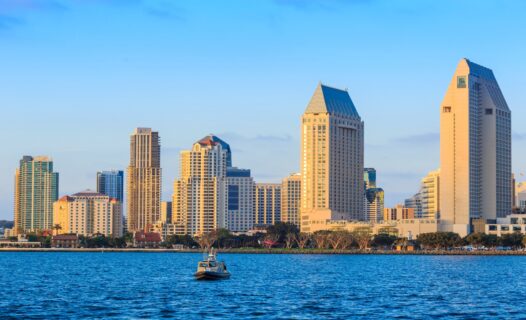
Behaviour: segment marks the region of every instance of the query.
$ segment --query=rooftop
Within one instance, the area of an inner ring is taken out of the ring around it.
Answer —
[[[361,119],[347,91],[327,86],[320,83],[316,89],[304,113],[327,113],[337,115],[344,115],[359,119]]]

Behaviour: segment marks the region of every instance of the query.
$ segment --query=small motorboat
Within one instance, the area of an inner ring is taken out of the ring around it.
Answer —
[[[226,279],[230,278],[230,272],[226,270],[228,269],[223,261],[217,261],[216,253],[212,247],[205,260],[199,262],[198,265],[197,271],[193,276],[198,280],[217,280]]]

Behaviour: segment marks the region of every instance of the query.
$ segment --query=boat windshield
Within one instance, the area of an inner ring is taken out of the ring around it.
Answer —
[[[200,262],[199,267],[206,267],[204,268],[208,267],[208,263],[204,262]]]
[[[216,262],[210,262],[210,267],[216,267],[217,266]]]

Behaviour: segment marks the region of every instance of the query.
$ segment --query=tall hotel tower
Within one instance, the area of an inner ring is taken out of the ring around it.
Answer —
[[[160,154],[160,139],[158,132],[154,132],[149,128],[137,128],[131,136],[130,143],[130,164],[127,170],[127,210],[128,216],[127,223],[129,232],[145,230],[151,225],[160,219],[161,195],[161,177]]]
[[[232,164],[230,146],[224,141],[213,135],[209,135],[193,144],[192,150],[181,151],[181,177],[174,182],[174,191],[172,203],[173,209],[173,222],[176,226],[177,233],[195,235],[200,235],[219,228],[227,228],[227,193],[226,186],[227,168]]]
[[[58,173],[53,172],[53,161],[47,157],[38,157],[24,156],[20,161],[20,165],[15,174],[15,198],[14,227],[16,233],[22,233],[41,230],[51,229],[53,222],[53,204],[58,198]]]
[[[363,203],[364,199],[363,195],[364,187],[363,177],[364,163],[364,125],[347,91],[336,89],[320,84],[316,89],[302,117],[301,168],[302,179],[301,212],[301,231],[310,232],[323,229],[328,220],[364,220]]]
[[[462,58],[451,81],[440,109],[441,114],[440,145],[441,150],[440,193],[440,208],[441,228],[445,231],[453,231],[463,236],[470,232],[471,218],[495,219],[511,213],[512,206],[511,157],[511,113],[492,71]]]

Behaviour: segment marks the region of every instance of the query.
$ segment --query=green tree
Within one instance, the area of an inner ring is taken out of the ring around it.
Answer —
[[[379,248],[385,248],[383,249],[391,248],[391,247],[395,242],[398,238],[397,236],[388,234],[386,233],[380,233],[376,235],[375,235],[372,240],[372,246]]]
[[[522,246],[523,237],[521,233],[515,232],[516,233],[506,234],[502,235],[499,239],[499,243],[501,246],[510,247],[514,249],[518,248]]]
[[[266,232],[267,230],[267,235],[272,238],[277,238],[276,242],[284,243],[288,234],[293,234],[298,235],[299,233],[299,228],[295,225],[291,223],[287,222],[278,222],[273,225],[267,227]]]
[[[364,227],[366,226],[362,227],[358,227],[354,229],[351,233],[352,237],[354,241],[358,246],[360,250],[368,249],[372,239],[372,229],[369,227]]]
[[[419,243],[423,246],[427,248],[442,249],[448,249],[458,245],[461,241],[460,237],[457,233],[449,232],[436,232],[432,233],[425,233],[418,235],[417,239]]]

